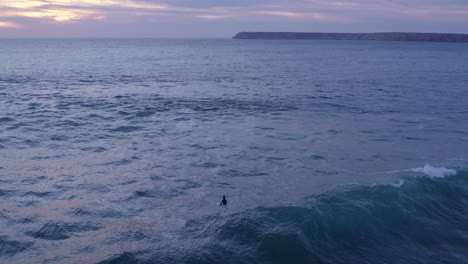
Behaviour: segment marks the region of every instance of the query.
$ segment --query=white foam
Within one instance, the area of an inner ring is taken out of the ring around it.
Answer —
[[[418,168],[412,169],[412,171],[425,174],[431,177],[436,177],[440,178],[448,176],[453,176],[457,174],[457,171],[453,169],[449,169],[442,167],[433,167],[428,164],[427,164],[422,168]]]
[[[404,180],[400,180],[396,183],[390,184],[395,187],[400,187],[406,182]]]

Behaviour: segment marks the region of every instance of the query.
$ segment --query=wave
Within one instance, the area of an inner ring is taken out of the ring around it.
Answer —
[[[432,167],[431,165],[427,164],[422,168],[418,168],[412,169],[412,171],[425,174],[431,177],[440,177],[453,176],[457,174],[457,171],[453,169],[448,169],[443,167],[437,168],[439,167]]]
[[[155,253],[151,251],[124,252],[101,263],[279,263],[466,263],[468,238],[468,171],[427,166],[411,170],[417,173],[423,173],[429,177],[406,177],[396,185],[349,186],[342,189],[308,197],[306,204],[302,206],[262,207],[231,214],[225,212],[190,221],[178,232],[180,244],[170,250]]]
[[[468,257],[466,246],[468,242],[468,188],[467,172],[461,172],[459,177],[443,178],[430,178],[458,174],[452,170],[427,166],[421,171],[432,177],[426,177],[405,179],[405,183],[399,187],[390,185],[352,187],[348,190],[341,191],[310,197],[308,206],[300,207],[258,208],[246,216],[241,215],[221,226],[216,236],[216,240],[242,245],[250,244],[250,248],[256,248],[256,258],[262,256],[261,263],[414,263],[433,263],[438,262],[461,263]]]

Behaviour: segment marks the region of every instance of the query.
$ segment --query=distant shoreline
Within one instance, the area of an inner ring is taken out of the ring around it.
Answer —
[[[297,32],[238,32],[232,39],[269,39],[273,40],[290,39],[319,40],[359,40],[382,41],[402,41],[425,42],[451,42],[468,43],[468,34],[433,33],[420,33],[398,32],[365,33],[339,33]]]

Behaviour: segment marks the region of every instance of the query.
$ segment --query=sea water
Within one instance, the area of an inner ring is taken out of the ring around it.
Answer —
[[[0,49],[0,263],[466,263],[468,256],[468,90],[468,44],[364,41],[284,41],[209,39],[1,39]],[[227,196],[227,207],[219,206],[223,194]]]

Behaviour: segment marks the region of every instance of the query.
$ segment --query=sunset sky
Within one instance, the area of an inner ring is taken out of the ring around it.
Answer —
[[[230,37],[240,31],[281,31],[322,32],[366,32],[389,31],[468,33],[468,0],[357,0],[347,1],[325,0],[259,0],[255,1],[243,0],[0,0],[0,38],[5,37]]]

